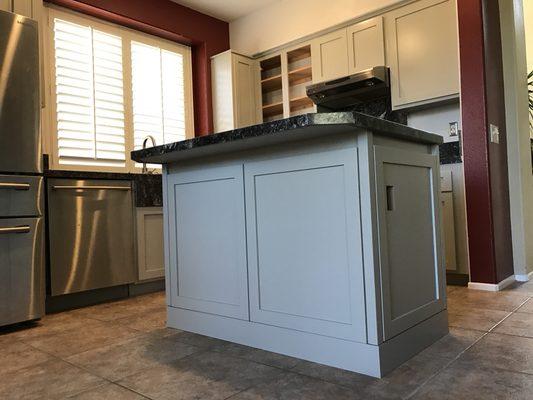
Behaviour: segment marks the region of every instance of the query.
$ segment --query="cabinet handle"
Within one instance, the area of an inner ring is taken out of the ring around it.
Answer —
[[[132,189],[130,187],[116,186],[53,186],[54,191],[55,190],[117,190],[128,191]]]
[[[29,190],[30,188],[30,184],[26,183],[13,183],[5,182],[7,183],[0,182],[0,189],[4,189],[23,190]]]
[[[386,187],[386,196],[387,210],[390,211],[394,211],[395,206],[394,195],[394,186],[388,185]]]
[[[20,226],[16,227],[12,227],[0,228],[0,234],[15,234],[26,233],[30,232],[30,226]]]

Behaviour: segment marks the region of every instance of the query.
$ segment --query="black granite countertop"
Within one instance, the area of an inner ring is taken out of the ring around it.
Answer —
[[[359,128],[390,137],[427,144],[435,144],[440,145],[443,141],[441,136],[419,130],[397,123],[356,112],[336,112],[332,113],[322,113],[306,114],[229,131],[195,138],[183,141],[131,152],[132,159],[139,162],[159,163],[163,164],[181,159],[206,156],[220,152],[238,150],[249,147],[272,144],[274,138],[288,139],[290,137],[299,138],[305,135],[316,136],[328,133],[340,133],[353,131],[353,128]],[[327,132],[323,130],[327,127]]]

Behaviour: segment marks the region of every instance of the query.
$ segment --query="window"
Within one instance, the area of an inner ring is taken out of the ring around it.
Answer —
[[[149,135],[153,137],[158,145],[183,140],[193,135],[190,54],[189,48],[126,29],[72,14],[51,9],[53,86],[52,94],[54,107],[51,117],[52,126],[56,134],[53,146],[53,167],[60,169],[86,169],[131,171],[139,167],[130,160],[128,152],[142,147],[143,140]]]

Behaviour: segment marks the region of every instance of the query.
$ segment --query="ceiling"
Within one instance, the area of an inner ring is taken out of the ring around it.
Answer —
[[[251,13],[270,4],[282,0],[170,0],[172,1],[203,13],[228,22],[232,21],[238,18]]]

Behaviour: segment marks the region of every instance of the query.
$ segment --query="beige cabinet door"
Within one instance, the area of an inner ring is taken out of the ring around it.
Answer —
[[[393,108],[397,109],[450,99],[458,96],[459,87],[458,39],[456,0],[422,0],[397,9],[386,15],[385,29],[386,35],[387,61],[391,69],[391,87]]]
[[[33,1],[31,0],[13,0],[13,12],[30,18],[34,18],[33,13]]]
[[[256,80],[257,62],[249,58],[235,54],[233,56],[233,80],[234,84],[233,95],[234,102],[235,128],[239,128],[247,126],[254,125],[257,121],[256,88],[257,84]]]
[[[12,11],[12,0],[0,0],[0,10],[7,11]]]
[[[357,73],[377,66],[381,66],[385,65],[384,35],[383,28],[383,17],[379,16],[353,25],[347,28],[349,68],[349,74]]]
[[[445,262],[446,270],[451,270],[455,271],[457,269],[456,256],[455,233],[454,208],[453,205],[453,192],[443,192],[441,195],[442,225],[445,255]]]
[[[347,30],[344,28],[339,30],[315,39],[311,44],[312,60],[313,82],[315,83],[337,78],[348,75],[348,57]]]
[[[146,208],[137,208],[136,214],[137,220],[137,244],[138,266],[138,280],[141,281],[152,279],[163,278],[165,269],[164,262],[163,231],[163,211],[161,207],[148,207]]]

